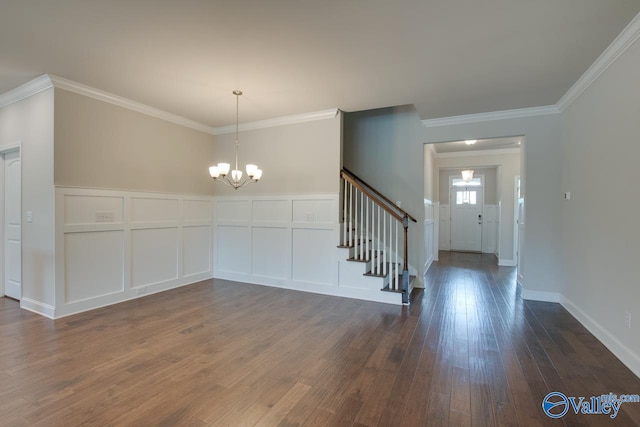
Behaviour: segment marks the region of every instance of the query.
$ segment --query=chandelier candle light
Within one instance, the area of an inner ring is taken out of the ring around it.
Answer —
[[[239,97],[243,93],[238,90],[234,90],[233,93],[236,97],[236,127],[235,150],[235,168],[229,176],[230,167],[230,163],[218,163],[218,165],[209,167],[209,173],[214,180],[219,181],[237,190],[237,189],[254,182],[258,182],[262,175],[262,171],[256,164],[246,164],[246,171],[247,175],[243,180],[242,178],[243,172],[238,169],[238,155],[239,141],[238,137],[239,117]]]

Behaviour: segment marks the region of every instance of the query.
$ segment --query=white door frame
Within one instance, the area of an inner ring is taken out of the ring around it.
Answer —
[[[4,216],[5,212],[4,207],[5,206],[4,193],[4,165],[5,167],[4,158],[0,163],[0,224],[3,224],[0,228],[0,254],[0,270],[1,274],[0,283],[0,297],[4,297],[5,293],[4,267]],[[18,150],[18,154],[21,164],[21,175],[20,179],[21,185],[20,191],[21,195],[21,205],[22,203],[22,173],[23,169],[22,160],[22,141],[17,141],[15,142],[0,146],[0,156],[4,156],[5,153]],[[21,235],[20,244],[22,249],[22,227],[20,231]],[[21,266],[22,264],[22,250],[21,251]],[[22,205],[21,207],[21,218],[22,216]]]
[[[452,222],[452,214],[453,206],[455,205],[454,200],[454,190],[460,188],[464,188],[461,186],[453,186],[453,179],[459,176],[450,176],[449,179],[449,237],[450,241],[449,248],[453,251],[451,242],[452,230],[453,225]],[[480,186],[472,186],[468,188],[477,188],[481,189],[482,197],[482,221],[485,220],[484,216],[485,196],[485,175],[475,175],[474,178],[480,178]],[[482,244],[484,237],[484,227],[481,227],[480,242],[480,253],[482,253]]]

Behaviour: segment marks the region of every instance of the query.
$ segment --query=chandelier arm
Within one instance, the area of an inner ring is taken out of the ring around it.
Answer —
[[[218,181],[228,186],[232,187],[234,186],[232,182],[225,176],[226,177],[218,178],[214,178],[214,180]]]

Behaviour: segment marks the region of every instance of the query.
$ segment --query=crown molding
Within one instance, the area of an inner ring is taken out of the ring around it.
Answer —
[[[235,132],[235,125],[216,127],[209,126],[163,110],[104,91],[51,74],[45,74],[12,90],[0,95],[0,108],[27,98],[51,87],[62,89],[144,114],[153,117],[213,135],[220,135]],[[306,113],[239,124],[239,130],[244,131],[305,122],[334,118],[337,116],[339,110],[335,108],[316,112]]]
[[[562,112],[570,105],[605,71],[631,46],[640,38],[640,13],[639,13],[604,51],[558,102],[555,106]]]
[[[446,158],[467,157],[484,156],[497,155],[501,155],[520,154],[521,151],[520,148],[507,148],[503,149],[478,150],[468,151],[439,153],[435,153],[435,158]]]
[[[0,108],[15,103],[48,89],[53,87],[53,84],[49,76],[45,74],[38,77],[20,86],[2,94],[0,94]]]
[[[210,134],[214,134],[214,128],[178,115],[171,113],[104,91],[85,85],[54,75],[49,75],[54,87],[72,92],[141,113],[163,120]]]
[[[244,123],[240,123],[238,127],[238,131],[244,131],[267,128],[285,125],[328,119],[332,119],[336,117],[339,110],[336,108],[333,109],[294,115],[262,120],[258,121]],[[220,135],[234,133],[236,129],[236,125],[226,125],[228,126],[217,127],[213,129],[213,135]]]
[[[426,127],[432,127],[445,126],[469,123],[519,118],[531,117],[544,115],[557,114],[561,111],[554,105],[546,106],[527,108],[490,112],[440,118],[422,120],[422,124]]]

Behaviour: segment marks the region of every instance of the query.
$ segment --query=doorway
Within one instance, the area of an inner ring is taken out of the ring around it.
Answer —
[[[22,299],[21,274],[21,153],[19,145],[0,148],[0,192],[1,240],[1,253],[0,261],[2,265],[2,273],[0,277],[2,295],[18,300]]]
[[[479,178],[476,186],[461,186],[455,181],[451,187],[450,195],[451,219],[451,251],[482,252],[482,218],[484,199],[482,183]]]

